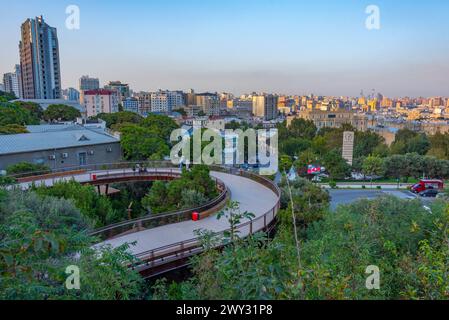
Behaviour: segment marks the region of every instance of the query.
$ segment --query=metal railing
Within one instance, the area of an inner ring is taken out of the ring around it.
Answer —
[[[146,251],[136,255],[141,262],[133,265],[132,267],[141,271],[146,269],[160,266],[176,260],[188,258],[193,255],[201,253],[204,249],[200,237],[191,239],[175,243],[165,246]],[[269,211],[255,219],[243,223],[237,226],[236,230],[239,234],[243,238],[261,231],[267,230],[275,221],[280,208],[280,201],[281,191],[275,183],[263,177],[250,173],[232,169],[220,167],[211,167],[212,170],[234,174],[237,173],[242,176],[248,178],[261,184],[273,191],[277,197],[276,204]],[[215,233],[213,236],[219,239],[223,239],[225,232],[230,229]],[[221,243],[218,247],[223,246]]]
[[[191,220],[193,212],[197,212],[202,213],[225,204],[229,194],[229,190],[221,180],[215,177],[214,179],[219,195],[205,204],[197,207],[159,214],[153,214],[122,222],[111,225],[95,230],[90,233],[91,236],[97,237],[102,240],[106,240],[130,233],[156,228],[165,225]],[[153,176],[156,174],[161,176],[180,177],[182,173],[177,169],[151,169],[145,173],[129,174],[128,177],[145,176]],[[124,176],[120,174],[109,174],[98,176],[95,182],[101,183],[101,181],[122,177]]]
[[[102,239],[106,239],[135,230],[151,229],[163,225],[184,221],[191,218],[191,213],[195,211],[199,212],[212,209],[227,199],[230,194],[230,192],[223,182],[217,179],[217,185],[225,191],[220,193],[218,197],[201,207],[163,214],[156,216],[148,216],[116,224],[100,229],[94,231],[90,234],[96,236]],[[272,181],[256,174],[230,167],[214,166],[209,166],[210,170],[241,176],[252,180],[263,185],[275,193],[277,200],[275,205],[260,217],[243,223],[236,228],[242,238],[252,234],[268,229],[275,222],[280,206],[280,197],[281,193],[279,187]],[[197,237],[192,239],[175,243],[141,253],[135,256],[142,262],[132,267],[139,269],[145,269],[154,267],[197,254],[203,251],[201,239]],[[120,174],[116,172],[112,173],[110,171],[122,169],[124,173],[129,173],[129,169],[137,166],[151,168],[153,175],[156,171],[162,174],[164,170],[173,173],[176,170],[171,162],[163,161],[141,161],[139,162],[125,162],[106,164],[91,165],[79,167],[73,167],[54,170],[51,174],[82,170],[91,174],[97,171],[106,171],[106,175],[101,175],[97,176],[97,180],[105,179]],[[28,173],[29,176],[33,176],[37,180],[41,180],[44,178],[34,173]],[[230,230],[224,230],[215,234],[216,237],[223,237],[224,233]],[[165,168],[171,168],[169,171]]]

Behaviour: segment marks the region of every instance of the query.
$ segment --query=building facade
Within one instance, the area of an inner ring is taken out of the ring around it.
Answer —
[[[0,170],[5,170],[8,166],[23,162],[45,165],[52,169],[57,169],[117,162],[121,160],[122,156],[120,142],[118,138],[108,134],[101,125],[95,128],[87,128],[83,126],[75,124],[64,124],[62,125],[52,125],[30,126],[26,128],[31,133],[10,135],[0,135]]]
[[[115,91],[103,89],[94,90],[84,91],[84,98],[83,105],[86,111],[87,117],[92,117],[97,115],[101,113],[114,113],[119,111],[119,100],[117,92]]]
[[[100,88],[99,78],[92,78],[87,75],[86,76],[82,76],[79,80],[79,88],[80,92],[90,90],[96,90]]]
[[[131,97],[126,99],[122,102],[123,106],[123,109],[126,111],[137,113],[139,112],[139,100],[136,98]]]
[[[220,114],[220,100],[218,94],[214,93],[199,93],[201,94],[196,94],[196,105],[201,107],[205,115],[210,116],[219,116]]]
[[[362,114],[358,114],[350,110],[343,109],[330,111],[317,110],[317,109],[312,110],[306,109],[307,110],[302,110],[296,115],[287,117],[287,126],[290,126],[293,120],[299,118],[312,121],[318,129],[327,128],[340,128],[344,124],[351,124],[355,128],[360,131],[366,131],[368,128],[368,118]]]
[[[8,73],[4,74],[3,79],[4,88],[3,88],[5,92],[12,93],[18,98],[22,98],[22,92],[21,69],[19,64],[15,65],[14,70],[12,73]]]
[[[277,118],[278,114],[278,98],[274,95],[268,94],[270,95],[259,95],[253,96],[253,113],[255,117],[262,118],[266,121],[269,121]]]
[[[61,99],[61,81],[59,51],[57,32],[56,28],[51,27],[45,23],[44,18],[41,16],[34,19],[28,19],[21,25],[21,40],[19,45],[20,55],[21,80],[22,94],[24,99]]]

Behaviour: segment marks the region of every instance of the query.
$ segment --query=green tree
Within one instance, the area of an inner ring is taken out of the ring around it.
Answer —
[[[39,124],[39,120],[36,115],[32,113],[27,109],[23,107],[10,103],[0,103],[0,126],[13,125],[11,124],[22,125],[35,125]]]
[[[128,160],[147,160],[151,158],[154,159],[163,159],[164,156],[168,156],[170,152],[169,147],[164,139],[159,136],[155,131],[149,128],[136,125],[124,125],[121,130],[121,145],[124,153],[124,157]]]
[[[329,173],[331,180],[335,180],[343,179],[351,174],[351,166],[347,163],[345,159],[343,159],[341,153],[335,151],[331,151],[326,154],[323,158],[323,164],[326,168]]]
[[[45,121],[73,121],[77,119],[75,118],[81,117],[81,114],[79,110],[73,107],[61,104],[56,104],[54,105],[50,105],[44,112],[43,117]]]
[[[373,180],[373,176],[376,175],[381,176],[384,172],[384,164],[382,158],[381,158],[377,156],[368,156],[363,162],[362,171],[365,175],[369,175],[371,184],[372,185]]]

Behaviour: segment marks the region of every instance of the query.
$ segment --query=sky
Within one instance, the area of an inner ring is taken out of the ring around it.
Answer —
[[[63,88],[78,87],[78,79],[83,75],[97,76],[102,84],[116,79],[129,84],[134,91],[149,91],[165,89],[230,92],[237,94],[256,92],[273,92],[283,94],[309,94],[341,96],[358,96],[362,88],[367,94],[374,90],[390,97],[409,96],[449,96],[449,1],[445,0],[255,0],[70,0],[0,0],[0,74],[12,71],[14,64],[19,62],[18,44],[20,39],[20,26],[25,20],[42,14],[48,24],[58,29]],[[369,15],[365,11],[368,5],[377,5],[380,10],[380,30],[368,30],[364,25]],[[70,5],[77,5],[80,10],[80,30],[66,29],[66,8]]]

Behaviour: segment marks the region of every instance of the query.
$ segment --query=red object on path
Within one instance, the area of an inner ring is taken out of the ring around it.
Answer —
[[[92,180],[95,180],[93,181],[97,180],[97,175],[96,174],[92,174]]]
[[[198,212],[193,212],[192,215],[192,220],[194,221],[198,221],[200,220],[200,216]]]

